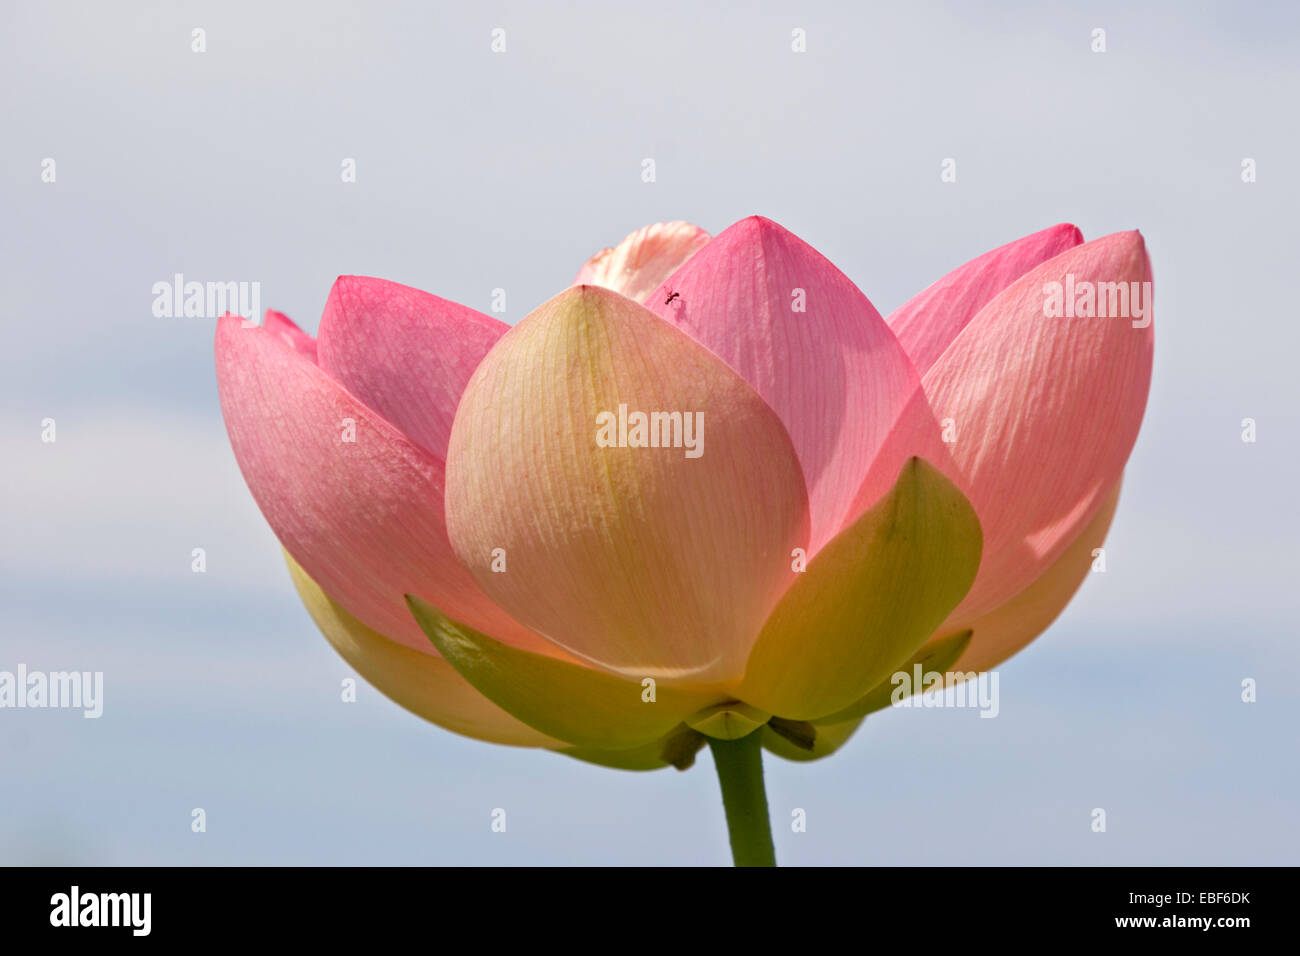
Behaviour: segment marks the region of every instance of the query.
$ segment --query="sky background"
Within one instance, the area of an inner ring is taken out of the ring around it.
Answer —
[[[154,318],[152,286],[180,272],[193,281],[260,281],[263,306],[287,312],[313,333],[333,279],[345,273],[387,277],[488,312],[493,288],[506,288],[510,323],[564,287],[589,255],[648,222],[686,218],[714,232],[751,213],[772,217],[826,253],[886,314],[947,271],[985,250],[1063,220],[1092,237],[1139,227],[1154,263],[1156,347],[1152,393],[1107,548],[1107,560],[1051,630],[1000,670],[1001,715],[989,721],[973,710],[897,710],[874,715],[838,754],[817,763],[766,762],[778,858],[787,864],[1300,864],[1297,650],[1298,328],[1294,294],[1300,202],[1300,5],[1269,3],[962,3],[606,4],[588,3],[0,3],[0,669],[104,671],[105,715],[86,721],[78,711],[0,710],[0,863],[151,864],[718,864],[730,861],[717,785],[707,751],[692,770],[633,774],[461,738],[420,721],[363,683],[355,705],[340,702],[340,681],[353,674],[312,626],[232,457],[217,402],[210,318]],[[191,573],[192,548],[207,549],[207,573]],[[57,443],[41,442],[41,419],[57,420]],[[508,810],[508,832],[490,832],[495,807]],[[1107,833],[1091,832],[1092,808],[1106,808]],[[791,53],[792,29],[807,30],[807,53]],[[1241,702],[1242,679],[1258,681],[1258,702]],[[192,808],[205,808],[207,833],[191,833]],[[807,833],[790,832],[794,807],[807,811]],[[506,29],[507,53],[490,52],[495,27]],[[644,157],[656,159],[657,182],[640,181]],[[1241,182],[1245,157],[1257,160],[1258,182]],[[193,28],[206,29],[207,52],[191,52]],[[40,181],[44,158],[57,160],[57,182]],[[957,160],[957,182],[939,181],[946,157]],[[357,182],[340,182],[346,157],[357,160]],[[1106,29],[1107,52],[1090,52],[1096,27]],[[1240,440],[1245,417],[1257,421],[1257,442]]]

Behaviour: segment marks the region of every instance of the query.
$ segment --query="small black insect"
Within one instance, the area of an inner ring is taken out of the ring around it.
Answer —
[[[678,292],[670,291],[665,300],[665,305],[671,304],[675,299],[679,298],[681,294]]]

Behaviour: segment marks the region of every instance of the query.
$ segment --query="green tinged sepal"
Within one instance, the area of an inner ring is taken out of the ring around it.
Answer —
[[[775,755],[792,761],[805,762],[821,759],[835,752],[849,739],[863,722],[863,717],[832,723],[785,721],[775,718],[763,728],[761,741],[764,748]]]
[[[972,630],[965,630],[925,645],[905,663],[895,670],[887,680],[883,681],[856,702],[837,712],[813,721],[815,725],[834,725],[850,720],[859,719],[892,705],[895,694],[903,683],[897,679],[897,675],[907,675],[906,685],[913,694],[924,690],[927,686],[920,686],[913,680],[918,666],[923,678],[934,673],[945,675],[961,656],[969,644],[972,636]],[[900,698],[912,695],[900,693]]]
[[[688,717],[685,721],[691,728],[708,737],[726,740],[739,739],[758,729],[768,721],[771,715],[738,701],[729,701],[706,709]]]
[[[899,663],[921,648],[968,592],[980,565],[982,534],[975,510],[957,487],[939,470],[916,457],[908,459],[891,491],[846,526],[815,555],[774,607],[754,644],[735,696],[758,708],[789,719],[809,721],[846,709],[893,673]]]
[[[545,734],[586,751],[630,750],[657,742],[693,714],[721,701],[715,691],[686,690],[641,682],[604,672],[570,658],[539,654],[506,644],[453,620],[417,596],[406,595],[406,601],[420,627],[451,666],[476,689],[514,717]]]
[[[659,740],[643,746],[626,750],[601,750],[590,748],[573,748],[556,751],[573,758],[606,767],[634,771],[656,770],[671,766],[680,771],[688,770],[694,764],[696,755],[705,743],[705,737],[682,724]]]

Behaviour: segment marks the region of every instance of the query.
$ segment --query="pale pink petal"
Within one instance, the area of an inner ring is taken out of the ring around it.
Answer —
[[[1025,589],[1003,604],[979,617],[954,613],[938,630],[938,634],[945,635],[970,628],[973,633],[969,644],[952,670],[956,672],[971,672],[991,669],[1021,650],[1045,630],[1058,617],[1092,570],[1096,549],[1102,547],[1117,506],[1120,488],[1119,482],[1105,493],[1102,505],[1087,524],[1049,567]]]
[[[510,326],[464,306],[400,284],[374,278],[343,276],[335,282],[327,301],[317,335],[320,366],[356,396],[436,457],[445,458],[447,440],[455,410],[466,382],[483,356]]]
[[[1000,292],[1031,269],[1082,242],[1082,233],[1072,224],[1059,224],[1020,239],[979,256],[946,275],[907,302],[893,313],[886,320],[907,352],[919,374],[924,375],[958,334],[980,310]]]
[[[709,241],[709,233],[682,220],[646,226],[628,235],[617,246],[604,249],[593,256],[581,269],[574,281],[573,285],[595,285],[614,290],[641,303],[666,279]]]
[[[531,647],[541,643],[485,596],[449,549],[443,517],[444,463],[424,450],[299,353],[262,327],[245,327],[237,315],[220,319],[216,337],[216,362],[221,403],[231,443],[245,480],[265,517],[288,552],[330,596],[370,628],[418,650],[433,653],[433,647],[409,613],[403,594],[416,594],[503,641]]]
[[[952,426],[950,475],[974,504],[984,532],[984,556],[976,582],[954,615],[969,617],[987,612],[1017,594],[1051,565],[1103,505],[1133,448],[1146,403],[1152,369],[1153,333],[1150,312],[1151,270],[1144,244],[1137,231],[1111,235],[1074,248],[1038,266],[1007,288],[978,313],[925,375],[923,382],[935,418]],[[1091,282],[1112,316],[1119,310],[1106,284],[1135,282],[1136,302],[1130,300],[1128,314],[1116,317],[1050,317],[1044,313],[1053,282],[1073,286],[1077,296]]]
[[[906,404],[868,469],[849,509],[846,526],[879,501],[882,496],[892,488],[905,462],[915,457],[931,463],[952,480],[957,473],[948,444],[943,440],[944,426],[936,416],[920,384]]]
[[[705,349],[631,300],[599,287],[578,285],[545,303],[514,327],[487,356],[465,391],[449,445],[447,484],[448,530],[457,553],[487,593],[518,620],[572,652],[631,677],[699,681],[737,678],[770,608],[793,580],[792,551],[807,544],[807,496],[789,438],[771,409],[745,382]],[[682,426],[657,447],[621,446],[620,405],[626,414],[679,413]],[[689,445],[684,425],[693,425]]]
[[[646,302],[649,308],[699,341],[739,373],[774,409],[793,440],[808,488],[812,526],[811,549],[813,553],[855,515],[849,513],[863,478],[907,402],[919,391],[919,380],[900,343],[862,292],[820,253],[784,228],[762,217],[751,217],[729,227],[682,267]],[[680,295],[667,302],[669,288]]]
[[[317,362],[317,351],[316,342],[311,336],[304,332],[288,316],[273,310],[266,310],[263,324],[264,328],[313,362]]]

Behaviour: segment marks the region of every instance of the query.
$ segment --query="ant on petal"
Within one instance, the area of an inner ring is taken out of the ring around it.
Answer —
[[[673,291],[669,291],[669,294],[668,294],[664,304],[666,305],[671,304],[674,300],[679,298],[681,294],[678,292]]]

